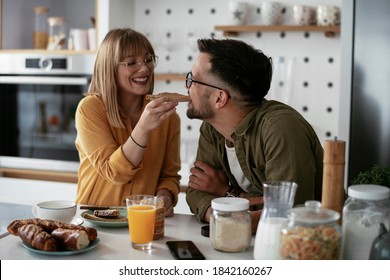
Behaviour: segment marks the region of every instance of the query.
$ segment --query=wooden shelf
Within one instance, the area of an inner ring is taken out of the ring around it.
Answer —
[[[155,80],[162,81],[184,81],[185,79],[186,74],[182,73],[161,73],[157,74],[156,72],[155,76]]]
[[[242,25],[240,26],[215,26],[215,30],[219,31],[223,31],[223,36],[237,36],[241,32],[280,32],[278,31],[285,32],[324,32],[325,37],[335,37],[336,33],[340,33],[340,26],[325,26],[307,25],[303,26],[285,25],[262,26],[260,25]]]
[[[56,50],[36,49],[0,49],[0,53],[9,53],[36,54],[42,54],[46,55],[49,54],[54,55],[52,54],[58,55],[58,54],[62,55],[66,55],[85,54],[96,54],[96,51],[86,50],[77,51],[73,50],[65,50],[67,49],[60,50]]]

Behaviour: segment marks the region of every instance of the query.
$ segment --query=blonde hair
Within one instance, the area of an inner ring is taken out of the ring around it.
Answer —
[[[115,127],[121,128],[125,128],[120,116],[120,107],[118,102],[117,85],[117,67],[119,62],[123,61],[123,59],[130,55],[144,55],[145,51],[151,55],[155,55],[152,45],[144,35],[138,32],[128,28],[122,29],[113,29],[108,32],[100,46],[97,52],[92,78],[86,95],[96,95],[101,96],[104,104],[106,108],[109,124]],[[152,81],[152,85],[150,89],[150,93],[153,93],[154,77],[153,73]]]

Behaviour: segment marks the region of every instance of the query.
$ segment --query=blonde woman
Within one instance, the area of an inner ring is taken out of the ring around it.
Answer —
[[[131,29],[114,29],[107,34],[97,52],[93,75],[88,91],[80,102],[76,112],[76,121],[77,137],[75,143],[79,153],[80,163],[78,174],[78,187],[76,201],[80,204],[88,204],[105,206],[118,205],[125,205],[125,198],[132,194],[149,194],[163,197],[165,204],[165,216],[173,216],[173,206],[177,203],[179,190],[180,148],[180,120],[176,110],[177,102],[172,102],[166,98],[160,98],[148,102],[144,95],[153,93],[154,73],[158,60],[150,43],[145,36]]]

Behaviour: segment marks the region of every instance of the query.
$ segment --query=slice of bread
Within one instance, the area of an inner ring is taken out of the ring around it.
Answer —
[[[104,210],[94,210],[93,214],[98,217],[107,218],[117,218],[121,215],[120,214],[119,210],[115,209],[108,209]]]
[[[174,93],[164,92],[166,93],[161,93],[154,95],[146,95],[146,100],[153,100],[158,98],[165,97],[171,100],[171,101],[182,102],[188,102],[191,100],[189,96],[187,95],[183,95],[178,93]]]

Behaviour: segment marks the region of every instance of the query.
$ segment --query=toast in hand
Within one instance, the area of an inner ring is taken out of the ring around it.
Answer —
[[[191,100],[189,95],[183,95],[178,93],[174,93],[164,92],[165,93],[161,93],[154,95],[146,95],[146,100],[153,100],[158,98],[165,97],[172,101],[179,102],[188,102]]]

